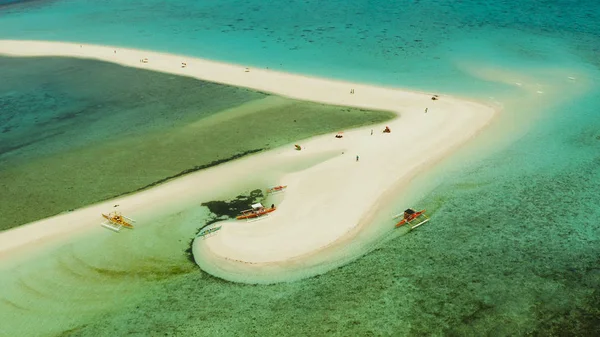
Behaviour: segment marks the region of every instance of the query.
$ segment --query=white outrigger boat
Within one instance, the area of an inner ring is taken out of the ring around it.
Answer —
[[[201,237],[204,239],[205,239],[213,235],[223,227],[221,226],[212,226],[214,227],[206,228],[202,229],[198,234],[197,237]]]

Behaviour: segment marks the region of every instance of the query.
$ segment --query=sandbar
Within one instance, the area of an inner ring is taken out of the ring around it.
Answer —
[[[302,150],[296,151],[292,145],[287,146],[191,174],[148,190],[56,216],[0,233],[0,259],[5,259],[14,251],[23,249],[32,243],[66,239],[76,232],[94,229],[98,230],[99,214],[118,202],[122,210],[137,218],[177,205],[185,205],[200,193],[214,191],[234,180],[243,185],[243,179],[256,179],[278,165],[319,156],[325,159],[307,168],[279,175],[277,183],[289,186],[269,217],[258,222],[226,221],[218,233],[206,239],[196,239],[194,246],[195,258],[199,265],[213,266],[223,260],[240,264],[262,266],[300,260],[336,243],[347,234],[369,224],[370,214],[393,193],[399,184],[447,156],[478,133],[492,121],[497,111],[485,104],[441,94],[433,100],[434,94],[312,77],[164,53],[107,46],[56,42],[0,40],[0,54],[10,56],[60,56],[95,59],[124,65],[197,78],[202,80],[242,87],[306,101],[396,112],[399,117],[384,125],[375,125],[352,130],[344,130],[343,138],[335,138],[333,134],[314,137],[301,143]],[[391,133],[382,133],[386,125],[390,127]]]

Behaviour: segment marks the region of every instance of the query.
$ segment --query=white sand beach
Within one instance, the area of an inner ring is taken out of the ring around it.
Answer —
[[[54,42],[1,40],[0,55],[17,56],[61,56],[96,59],[133,67],[147,69],[258,90],[297,99],[331,104],[392,111],[401,116],[388,123],[392,133],[382,134],[383,124],[352,130],[344,130],[344,138],[338,139],[332,134],[313,138],[300,144],[304,148],[297,152],[292,145],[252,156],[188,175],[145,191],[56,216],[0,233],[0,261],[39,242],[58,242],[83,231],[99,230],[100,212],[109,212],[114,204],[119,204],[122,211],[137,219],[141,227],[148,214],[170,210],[173,205],[186,205],[189,200],[206,191],[215,191],[234,180],[239,183],[265,174],[268,169],[292,161],[319,155],[329,158],[308,168],[281,176],[279,183],[288,187],[276,209],[268,218],[257,222],[227,221],[217,234],[207,239],[197,239],[194,245],[195,257],[200,266],[226,260],[238,263],[262,265],[300,259],[332,245],[347,234],[369,224],[370,214],[392,194],[402,192],[395,189],[423,169],[448,155],[475,135],[491,122],[496,113],[494,109],[482,104],[442,95],[434,102],[432,94],[303,76],[216,62],[190,57],[116,47]],[[401,205],[402,210],[416,205]],[[265,189],[272,186],[255,186]]]

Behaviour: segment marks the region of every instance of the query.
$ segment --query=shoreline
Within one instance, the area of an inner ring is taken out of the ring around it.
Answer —
[[[493,122],[494,118],[490,118],[487,123],[466,138],[463,142],[454,144],[440,151],[439,155],[426,158],[424,162],[420,163],[404,173],[402,177],[380,195],[373,204],[361,217],[356,225],[350,227],[337,238],[315,249],[303,254],[276,260],[272,259],[250,261],[242,256],[233,257],[214,252],[223,244],[217,243],[211,247],[211,242],[218,240],[217,236],[206,239],[196,238],[193,244],[194,257],[203,270],[214,276],[233,282],[256,284],[271,284],[283,282],[292,282],[322,274],[351,262],[369,252],[388,236],[396,236],[408,233],[406,228],[394,229],[393,222],[389,220],[390,226],[385,232],[375,229],[376,233],[365,233],[378,217],[378,213],[396,199],[403,189],[409,185],[414,177],[425,171],[429,170],[439,163],[447,159],[467,142],[481,134],[487,126]],[[237,226],[248,226],[250,225],[233,220],[222,223],[230,228]],[[368,127],[356,129],[353,131],[368,131]],[[269,218],[259,222],[268,222],[273,220]],[[240,239],[237,244],[243,244]],[[396,210],[401,212],[404,208]],[[405,207],[413,207],[412,204]],[[400,234],[392,234],[393,231]],[[243,241],[247,242],[248,238]]]
[[[431,101],[433,95],[405,90],[309,77],[210,61],[196,58],[130,49],[72,43],[0,40],[0,54],[8,56],[60,56],[93,59],[241,87],[296,99],[334,105],[389,111],[401,116],[387,123],[392,130],[392,134],[381,134],[382,124],[345,131],[343,139],[334,139],[333,134],[313,137],[302,142],[303,150],[297,151],[285,146],[196,172],[137,193],[48,218],[0,233],[0,260],[8,258],[11,252],[33,242],[53,236],[55,241],[68,239],[72,230],[97,227],[99,213],[114,203],[119,203],[124,211],[139,219],[144,213],[161,212],[155,205],[161,203],[163,212],[170,207],[182,207],[200,194],[193,186],[210,185],[202,193],[217,192],[219,183],[229,179],[236,173],[249,180],[261,180],[261,170],[268,170],[291,161],[303,161],[308,156],[317,156],[332,152],[343,153],[296,172],[284,172],[279,182],[289,187],[273,216],[255,223],[231,222],[211,238],[194,242],[194,257],[204,271],[222,258],[240,262],[230,266],[233,271],[240,263],[281,265],[287,263],[298,265],[297,259],[334,249],[361,230],[380,204],[386,202],[380,198],[399,192],[398,187],[422,170],[445,158],[491,123],[498,112],[491,107],[475,102],[443,95],[436,101]],[[369,135],[369,129],[377,130],[377,134]],[[318,233],[307,238],[306,233]],[[227,279],[227,273],[217,276]]]

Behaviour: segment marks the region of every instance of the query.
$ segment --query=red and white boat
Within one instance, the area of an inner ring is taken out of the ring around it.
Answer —
[[[275,193],[282,192],[287,188],[287,185],[280,185],[278,186],[277,186],[267,189],[267,194],[271,194]]]
[[[269,208],[264,207],[261,203],[257,203],[250,206],[253,208],[246,210],[242,211],[240,215],[235,218],[238,220],[242,220],[253,221],[260,220],[268,216],[272,212],[276,210],[276,207],[273,205]]]
[[[425,213],[426,210],[424,209],[420,211],[416,211],[411,208],[405,210],[403,214],[394,215],[394,219],[401,217],[403,218],[394,226],[397,228],[407,224],[409,225],[411,230],[429,221],[429,217]]]

